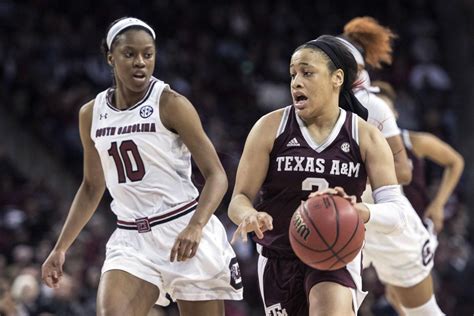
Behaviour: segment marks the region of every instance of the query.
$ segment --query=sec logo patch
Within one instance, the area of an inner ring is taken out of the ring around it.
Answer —
[[[146,118],[150,117],[153,113],[153,107],[146,105],[147,106],[143,106],[140,110],[140,115],[142,118]]]

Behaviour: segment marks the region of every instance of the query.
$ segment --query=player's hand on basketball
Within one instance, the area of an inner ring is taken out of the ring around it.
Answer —
[[[327,194],[337,195],[342,197],[347,200],[353,205],[357,203],[357,198],[353,195],[348,195],[344,190],[342,187],[337,186],[333,188],[328,188],[324,190],[314,192],[310,193],[309,198],[316,196]]]
[[[59,288],[59,283],[63,275],[63,266],[65,259],[65,254],[63,251],[53,250],[43,264],[41,271],[42,275],[42,279],[47,286],[51,288]]]
[[[231,242],[232,244],[236,242],[239,237],[241,238],[243,242],[247,242],[248,239],[246,235],[250,232],[255,232],[257,238],[262,239],[264,236],[264,232],[268,231],[273,229],[273,219],[268,213],[264,212],[257,212],[249,215],[244,218],[233,235]]]
[[[170,257],[170,261],[173,262],[177,260],[178,262],[187,260],[195,256],[201,240],[202,234],[202,226],[189,224],[177,237],[173,246],[171,250]]]
[[[439,233],[442,231],[444,223],[444,207],[441,205],[435,203],[431,203],[427,208],[425,212],[424,216],[431,219],[434,225],[434,227],[437,233]]]

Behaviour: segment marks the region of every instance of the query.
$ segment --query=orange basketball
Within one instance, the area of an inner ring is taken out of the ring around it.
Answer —
[[[345,266],[355,258],[363,245],[365,234],[365,228],[362,220],[353,206],[345,199],[339,196],[333,195],[323,195],[310,198],[300,205],[293,215],[289,229],[289,239],[294,252],[304,263],[318,270],[336,270]]]

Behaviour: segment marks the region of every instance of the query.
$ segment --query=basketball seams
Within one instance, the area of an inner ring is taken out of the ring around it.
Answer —
[[[337,243],[338,235],[338,224],[336,224],[336,237],[333,245],[330,246],[317,227],[312,220],[311,216],[309,216],[309,212],[306,206],[307,202],[307,200],[303,205],[303,211],[305,215],[313,227],[320,238],[323,242],[328,248],[326,251],[328,251],[332,252],[333,256],[339,259],[338,253],[337,253],[333,250],[333,246]],[[337,218],[337,214],[336,212],[336,216]]]
[[[352,241],[358,230],[360,223],[360,218],[358,212],[356,212],[357,216],[357,219],[355,228],[351,236],[346,243],[342,246],[340,251],[338,251],[338,255],[341,251],[345,250],[345,247]],[[331,199],[336,210],[337,218],[337,223],[339,229],[339,210],[337,204],[332,196],[330,196]],[[345,264],[348,264],[344,261],[341,261]],[[347,256],[346,254],[343,258]],[[338,236],[337,234],[336,241]],[[353,252],[352,250],[351,253]]]
[[[325,212],[334,212],[334,219],[329,221],[336,225],[336,229],[334,242],[329,243],[323,234],[324,230],[320,230],[316,224],[316,214],[319,207],[315,207],[316,204],[309,204],[311,199],[306,200],[296,211],[305,223],[317,233],[313,238],[319,238],[319,243],[325,245],[326,249],[322,250],[313,248],[299,238],[299,235],[294,231],[290,229],[289,238],[293,248],[300,247],[302,252],[301,255],[305,257],[311,258],[311,252],[316,254],[319,253],[317,261],[310,261],[304,262],[310,266],[322,264],[325,268],[321,270],[335,270],[343,267],[338,268],[336,267],[342,264],[345,266],[351,261],[345,258],[352,259],[360,249],[362,245],[356,247],[351,250],[347,249],[350,244],[357,240],[359,242],[359,235],[364,232],[359,230],[361,229],[360,217],[356,210],[354,210],[356,215],[356,222],[352,232],[349,237],[346,237],[348,232],[343,233],[347,242],[340,246],[337,245],[343,231],[349,230],[352,225],[348,223],[353,223],[354,215],[349,215],[353,219],[344,226],[339,222],[344,219],[340,207],[345,210],[347,202],[345,199],[344,202],[338,200],[332,195],[325,195],[321,197],[320,205],[325,208]],[[327,252],[327,258],[323,253]],[[342,203],[338,207],[338,203]],[[316,212],[310,212],[310,208],[311,210]],[[350,208],[353,205],[349,204]],[[356,236],[358,237],[355,241]]]

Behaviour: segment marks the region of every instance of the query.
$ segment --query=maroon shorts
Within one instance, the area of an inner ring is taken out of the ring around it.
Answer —
[[[309,303],[308,299],[310,291],[315,284],[322,282],[334,282],[350,288],[356,289],[356,285],[349,272],[346,268],[332,271],[323,271],[314,269],[306,265],[295,257],[283,257],[272,256],[272,252],[265,249],[262,254],[259,260],[259,276],[261,292],[266,312],[266,315],[308,315],[309,311]],[[286,310],[286,314],[282,313]]]

